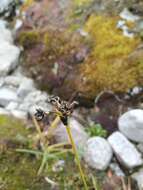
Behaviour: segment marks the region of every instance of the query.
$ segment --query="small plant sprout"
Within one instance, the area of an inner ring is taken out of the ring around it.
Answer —
[[[49,104],[50,102],[53,106],[53,111],[51,111],[51,113],[55,113],[56,117],[57,116],[55,120],[57,124],[57,121],[61,120],[64,125],[66,128],[67,133],[69,138],[69,140],[72,146],[73,152],[74,153],[77,164],[81,178],[83,182],[85,190],[88,190],[88,187],[86,181],[85,176],[82,169],[79,157],[74,140],[72,136],[71,130],[68,122],[68,118],[70,117],[73,112],[75,105],[79,104],[77,103],[79,102],[73,101],[72,103],[66,102],[68,101],[63,101],[57,96],[53,96],[49,98]],[[36,120],[41,121],[44,117],[46,114],[45,112],[40,109],[39,108],[35,114],[35,116]],[[55,125],[52,126],[55,127]]]

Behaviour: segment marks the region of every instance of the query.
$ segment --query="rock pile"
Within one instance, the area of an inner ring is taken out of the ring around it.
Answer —
[[[123,171],[121,170],[120,166],[129,172],[132,171],[132,178],[136,180],[138,184],[139,189],[142,190],[143,186],[143,147],[142,140],[143,142],[143,110],[137,109],[133,110],[131,110],[123,114],[118,120],[118,125],[120,132],[118,131],[113,133],[109,136],[107,140],[103,138],[99,137],[95,137],[89,138],[87,142],[86,141],[86,146],[84,156],[86,163],[91,167],[99,170],[103,170],[107,169],[110,164],[110,168],[118,175],[121,176],[125,175]],[[138,167],[140,167],[139,171],[133,171]],[[118,160],[117,164],[114,160]]]
[[[11,14],[12,9],[16,2],[17,1],[11,0],[1,0],[0,3],[0,14],[4,13],[5,15],[3,16],[9,16],[10,12]]]
[[[25,119],[30,111],[31,114],[34,110],[34,108],[36,105],[39,107],[43,106],[46,111],[49,107],[49,106],[46,102],[47,98],[47,94],[37,89],[32,79],[25,76],[21,69],[19,64],[20,48],[16,46],[13,44],[13,40],[12,31],[11,32],[9,28],[8,30],[8,25],[6,21],[2,20],[0,20],[0,44],[1,42],[0,51],[0,113],[3,114],[11,114],[19,118]]]

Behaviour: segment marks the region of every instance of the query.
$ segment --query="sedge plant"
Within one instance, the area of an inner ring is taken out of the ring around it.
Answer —
[[[17,149],[18,152],[33,154],[37,156],[42,156],[42,159],[40,167],[38,171],[38,175],[40,175],[45,167],[47,163],[48,159],[53,159],[60,155],[71,151],[69,149],[65,149],[65,145],[67,145],[67,143],[62,143],[51,145],[49,145],[48,138],[53,135],[52,134],[55,127],[56,128],[59,122],[61,121],[64,125],[66,129],[69,140],[70,145],[71,143],[73,153],[78,167],[80,176],[83,182],[84,188],[86,190],[88,190],[88,188],[83,170],[81,166],[80,160],[73,137],[71,131],[68,120],[69,116],[72,114],[74,107],[77,102],[73,101],[75,102],[70,103],[66,101],[61,101],[59,97],[55,96],[57,97],[52,96],[49,100],[49,101],[53,106],[53,111],[46,112],[38,108],[35,114],[35,117],[33,117],[33,121],[37,131],[38,135],[37,139],[40,143],[41,149],[40,151],[35,150],[21,149]],[[51,124],[48,130],[48,133],[42,132],[40,126],[38,122],[43,120],[46,116],[50,116],[48,115],[52,113],[54,113],[56,116],[54,120]]]
[[[70,103],[66,101],[62,101],[59,97],[56,96],[55,98],[54,96],[50,98],[49,102],[53,105],[54,109],[55,110],[51,112],[56,114],[56,117],[54,121],[51,126],[51,131],[52,133],[52,129],[56,127],[56,125],[59,121],[63,121],[62,122],[66,128],[67,134],[69,138],[69,141],[72,147],[73,152],[75,157],[76,162],[79,170],[80,176],[83,182],[84,188],[86,190],[88,190],[88,186],[87,185],[85,176],[81,166],[80,160],[76,146],[73,138],[72,135],[68,120],[69,116],[72,114],[74,107],[77,103],[77,102],[73,101],[75,102]],[[37,110],[37,113],[35,115],[37,120],[42,120],[44,118],[45,112],[41,110]],[[38,134],[41,136],[42,136],[42,134]]]
[[[49,145],[49,141],[47,139],[45,135],[41,130],[41,128],[39,124],[36,119],[37,118],[40,117],[42,117],[42,113],[47,115],[48,113],[45,112],[45,113],[40,110],[38,110],[36,114],[36,117],[33,117],[33,121],[37,132],[38,134],[38,139],[36,135],[36,139],[37,143],[39,140],[41,149],[41,150],[22,149],[16,149],[17,152],[26,153],[34,155],[38,157],[42,157],[42,159],[37,175],[40,175],[44,169],[47,164],[48,164],[48,160],[56,159],[60,156],[68,152],[70,152],[70,150],[65,148],[65,145],[67,145],[67,143],[58,143],[53,145]],[[60,120],[59,116],[58,118],[57,116],[54,121],[51,124],[50,129],[48,134],[49,136],[52,132],[53,128],[55,128]]]

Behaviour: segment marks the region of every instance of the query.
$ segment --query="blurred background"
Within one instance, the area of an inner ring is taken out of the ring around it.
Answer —
[[[33,117],[37,109],[41,109],[46,112],[53,109],[48,100],[51,95],[58,96],[63,100],[71,103],[76,100],[78,103],[69,121],[74,139],[85,171],[88,185],[90,190],[143,190],[143,161],[142,157],[143,151],[143,0],[0,0],[0,190],[48,190],[52,189],[67,190],[75,190],[84,189],[74,161],[73,155],[69,152],[67,155],[53,156],[55,159],[50,159],[52,156],[47,157],[42,169],[40,176],[37,176],[37,172],[44,154],[41,147],[47,142],[40,139],[35,128],[38,124],[33,122]],[[68,138],[64,127],[60,122],[48,141],[49,146],[58,143],[68,143]],[[47,135],[51,124],[55,115],[45,116],[43,121],[38,122],[42,133]],[[57,151],[61,152],[66,148],[64,148]]]

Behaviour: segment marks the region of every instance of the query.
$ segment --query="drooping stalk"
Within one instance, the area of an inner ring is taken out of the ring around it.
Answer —
[[[72,146],[73,152],[75,156],[76,161],[78,166],[79,172],[84,185],[85,190],[88,190],[88,187],[85,179],[85,175],[84,174],[81,166],[79,157],[76,147],[75,143],[73,139],[71,131],[70,126],[67,125],[66,127],[65,125],[67,133],[71,144]]]

